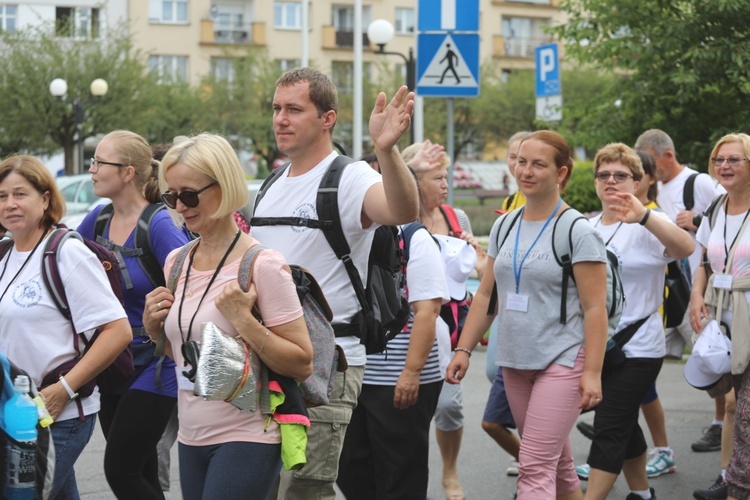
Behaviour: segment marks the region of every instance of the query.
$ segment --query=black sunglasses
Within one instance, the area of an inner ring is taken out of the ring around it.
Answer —
[[[196,191],[194,190],[185,190],[178,194],[169,191],[160,195],[161,199],[168,208],[172,209],[176,209],[177,200],[181,201],[187,208],[195,208],[199,203],[199,194],[218,184],[216,181]]]

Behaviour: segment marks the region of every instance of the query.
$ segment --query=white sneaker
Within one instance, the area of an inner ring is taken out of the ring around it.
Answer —
[[[514,460],[511,460],[510,464],[506,470],[506,474],[509,476],[517,476],[519,475],[519,471],[518,467],[519,465],[518,461]]]

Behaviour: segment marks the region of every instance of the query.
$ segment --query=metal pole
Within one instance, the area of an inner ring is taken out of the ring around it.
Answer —
[[[363,122],[363,105],[362,101],[363,95],[363,49],[362,0],[356,0],[355,5],[354,28],[354,52],[353,75],[354,79],[353,84],[353,104],[352,151],[354,159],[360,158],[362,154]]]
[[[74,102],[74,109],[76,120],[76,129],[78,137],[78,158],[77,173],[81,174],[85,173],[84,168],[84,143],[83,130],[84,112],[83,105],[79,99]]]
[[[411,46],[409,49],[407,62],[406,67],[406,73],[407,86],[410,91],[415,91],[416,85],[416,62],[414,56],[413,49]],[[410,124],[410,143],[413,144],[415,143],[415,125],[413,121],[414,117],[412,114],[412,121]]]
[[[301,51],[301,67],[307,67],[309,63],[309,6],[307,0],[303,0],[301,6],[301,17],[302,25],[301,42],[302,46]]]
[[[453,184],[454,158],[454,103],[453,98],[448,98],[446,102],[447,110],[447,119],[446,136],[447,144],[446,151],[450,160],[450,164],[448,170],[448,192],[447,203],[452,206],[454,202],[454,188]]]

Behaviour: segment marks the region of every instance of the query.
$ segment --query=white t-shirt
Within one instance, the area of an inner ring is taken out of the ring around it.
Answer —
[[[407,264],[407,279],[408,299],[410,303],[438,298],[444,303],[450,299],[440,249],[428,231],[421,229],[414,232],[409,245],[409,260]],[[363,384],[395,386],[399,376],[403,370],[411,336],[413,317],[413,310],[407,326],[407,331],[402,331],[387,344],[386,350],[382,353],[368,355]],[[424,367],[420,375],[420,385],[443,380],[445,367],[440,366],[438,350],[438,337],[440,328],[446,336],[449,328],[438,315],[436,322],[436,337]]]
[[[709,227],[709,217],[704,217],[696,237],[701,246],[707,249],[707,256],[713,273],[724,273],[724,267],[730,246],[737,236],[746,214],[731,215],[727,217],[723,204],[716,207],[717,214],[713,229]],[[748,227],[738,239],[729,274],[735,277],[750,275],[750,227]],[[730,299],[728,303],[728,308],[723,311],[722,319],[727,325],[731,325],[733,312],[730,293]],[[750,292],[745,292],[749,311],[750,309]],[[726,247],[724,235],[726,231]]]
[[[33,254],[12,249],[0,265],[0,294],[7,290],[0,304],[0,351],[6,353],[8,359],[27,372],[37,385],[41,384],[43,377],[58,366],[78,356],[74,348],[74,334],[72,325],[57,309],[44,283],[41,272],[44,240]],[[78,330],[90,336],[90,331],[104,324],[126,317],[125,311],[113,293],[101,264],[93,253],[80,242],[70,237],[58,253],[60,275],[64,285],[73,320]],[[83,413],[87,415],[100,411],[99,393],[96,389],[90,397],[82,398]],[[78,418],[77,405],[71,400],[58,417],[57,421]],[[30,259],[19,275],[13,279],[29,255]],[[83,349],[83,343],[79,341],[79,349]]]
[[[333,323],[347,323],[361,308],[343,263],[334,253],[321,230],[295,226],[253,226],[250,233],[264,245],[280,252],[288,263],[300,265],[309,270],[319,283],[333,312]],[[364,162],[358,161],[347,166],[342,175],[338,192],[339,209],[343,231],[350,247],[352,260],[359,271],[363,283],[367,282],[367,265],[374,232],[378,225],[374,223],[368,228],[362,228],[361,216],[365,194],[370,187],[382,181],[382,177]],[[332,152],[309,172],[299,176],[288,177],[289,169],[270,187],[255,211],[254,217],[284,217],[289,216],[318,219],[316,200],[318,187],[325,172],[338,153]],[[365,348],[355,336],[337,338],[337,342],[344,350],[349,364],[353,366],[363,366],[366,360]]]
[[[590,220],[602,236],[607,246],[618,258],[625,299],[621,319],[616,331],[620,331],[625,327],[645,317],[649,318],[622,348],[627,358],[662,358],[666,355],[664,331],[661,316],[658,311],[663,301],[666,265],[675,259],[665,256],[665,247],[648,229],[638,224],[617,223],[609,225],[601,224],[601,214]],[[669,222],[669,218],[665,213],[653,211],[650,217],[658,217]]]
[[[662,210],[667,213],[670,219],[675,222],[679,213],[685,210],[683,195],[685,183],[690,176],[698,172],[686,166],[678,175],[667,183],[658,182],[658,190],[657,203]],[[717,182],[708,175],[700,175],[695,179],[694,188],[694,204],[692,211],[697,214],[706,210],[715,196],[726,192]],[[695,272],[701,261],[701,250],[697,247],[689,259],[692,276],[694,276]],[[691,233],[694,239],[696,234]]]

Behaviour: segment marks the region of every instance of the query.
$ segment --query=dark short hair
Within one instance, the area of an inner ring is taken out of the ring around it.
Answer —
[[[338,112],[338,96],[336,88],[331,79],[323,73],[315,69],[308,67],[302,67],[289,70],[280,76],[276,83],[278,87],[285,87],[294,85],[301,82],[307,82],[309,86],[309,98],[316,107],[319,116],[329,111]],[[333,127],[331,127],[331,134],[333,131]]]

